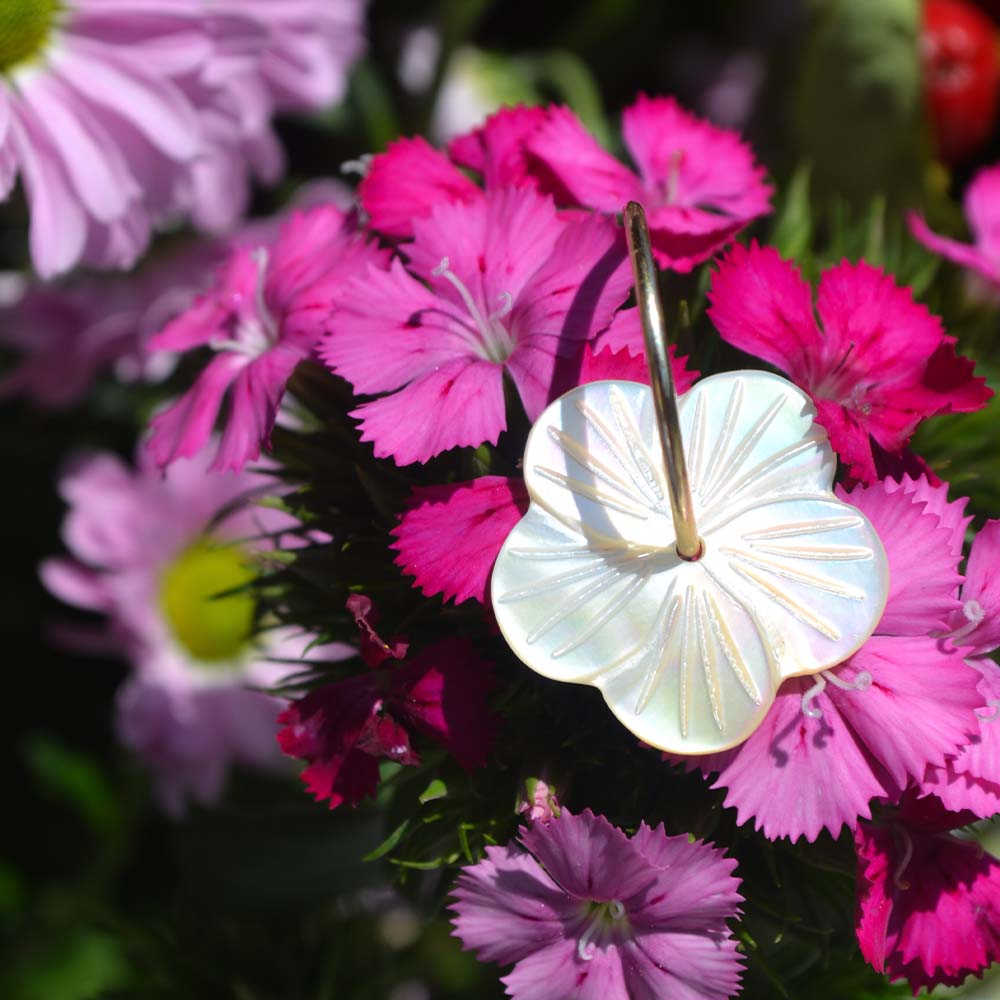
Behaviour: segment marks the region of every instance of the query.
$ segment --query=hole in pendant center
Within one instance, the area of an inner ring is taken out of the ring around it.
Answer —
[[[698,543],[698,548],[696,552],[690,555],[686,555],[681,551],[679,545],[676,548],[677,555],[683,560],[689,562],[695,562],[701,559],[705,555],[706,547],[703,539],[699,536]]]

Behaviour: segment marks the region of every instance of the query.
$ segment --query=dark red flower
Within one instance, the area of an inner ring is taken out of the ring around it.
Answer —
[[[285,753],[309,763],[300,776],[317,801],[328,800],[332,809],[345,801],[352,805],[375,792],[379,779],[378,760],[391,760],[404,765],[417,765],[421,759],[410,743],[416,733],[426,734],[445,747],[467,771],[484,763],[497,726],[485,700],[493,685],[492,665],[479,657],[471,643],[463,639],[446,639],[427,648],[404,664],[379,665],[405,657],[408,644],[398,639],[385,643],[371,625],[374,612],[370,598],[355,594],[347,601],[362,634],[360,654],[371,669],[366,673],[325,685],[290,703],[279,719],[278,742]]]

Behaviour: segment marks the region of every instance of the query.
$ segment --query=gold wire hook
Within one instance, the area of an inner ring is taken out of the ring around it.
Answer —
[[[669,356],[665,322],[657,284],[657,275],[652,256],[649,232],[645,212],[639,203],[632,201],[625,206],[624,213],[626,236],[633,269],[636,295],[643,330],[659,433],[668,481],[677,552],[685,560],[697,560],[702,552],[702,543],[697,531],[680,427],[676,396]]]

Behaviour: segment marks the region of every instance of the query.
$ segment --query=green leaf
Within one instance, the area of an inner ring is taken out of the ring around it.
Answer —
[[[362,861],[368,862],[380,859],[390,852],[400,841],[410,824],[410,819],[407,818],[395,828],[381,844],[368,854],[363,857]]]
[[[804,163],[798,167],[785,187],[782,202],[771,234],[770,241],[784,258],[799,259],[808,249],[813,235],[813,223],[810,202],[810,183],[811,169],[808,164]]]

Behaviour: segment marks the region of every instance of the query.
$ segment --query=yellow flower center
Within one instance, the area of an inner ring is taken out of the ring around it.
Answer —
[[[41,51],[50,33],[55,18],[62,6],[62,0],[0,0],[0,72],[6,72],[18,65],[29,60]]]
[[[256,576],[243,553],[238,547],[214,545],[210,540],[201,540],[187,549],[168,566],[162,577],[160,595],[163,611],[177,641],[201,665],[220,667],[235,659],[244,649],[252,631],[255,602],[249,592],[227,593],[250,582]]]

